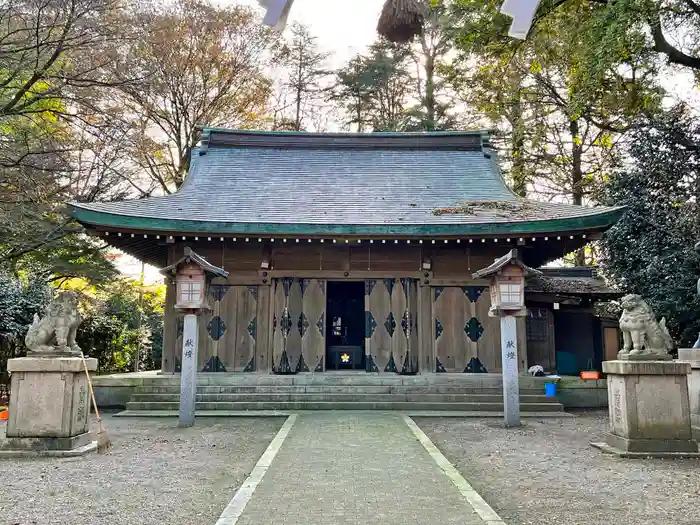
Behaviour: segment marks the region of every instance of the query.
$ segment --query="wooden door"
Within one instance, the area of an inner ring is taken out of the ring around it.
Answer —
[[[617,356],[620,349],[619,337],[619,328],[607,326],[603,328],[604,338],[604,360],[608,361],[617,360]]]
[[[273,298],[273,372],[283,374],[323,370],[325,351],[326,281],[318,279],[300,279],[288,277],[275,280]]]
[[[302,279],[300,283],[302,298],[302,310],[298,323],[298,327],[301,337],[301,358],[298,372],[305,372],[314,371],[319,372],[324,370],[324,363],[326,344],[326,335],[325,331],[326,321],[326,281],[318,279]]]
[[[498,320],[488,316],[490,300],[487,288],[480,286],[464,286],[460,287],[435,287],[432,291],[433,299],[435,372],[467,372],[467,366],[472,358],[478,358],[489,373],[500,368],[500,336]]]
[[[533,307],[535,308],[528,308],[528,313],[526,322],[527,344],[527,361],[530,366],[539,365],[543,367],[544,371],[550,373],[556,371],[555,361],[554,330],[554,325],[552,312],[547,308]]]
[[[418,372],[419,366],[419,354],[418,315],[418,288],[416,280],[405,279],[405,283],[407,299],[407,309],[402,324],[407,342],[407,356],[402,362],[401,374],[414,374]]]
[[[301,291],[301,280],[289,277],[275,279],[273,322],[273,360],[272,371],[279,374],[290,374],[297,373],[301,367],[302,348],[301,335],[297,325],[303,310],[303,299]]]
[[[415,339],[414,345],[417,359],[417,332],[415,328],[417,312],[417,297],[415,281],[409,279],[372,279],[365,281],[365,348],[367,372],[376,372],[414,373],[417,369],[417,360],[414,365],[410,350],[411,340]]]
[[[208,372],[247,372],[256,370],[256,340],[258,309],[258,286],[213,285],[211,289],[213,302],[213,309],[209,314],[201,319],[201,325],[204,330],[203,347],[209,355],[206,360],[203,371]]]

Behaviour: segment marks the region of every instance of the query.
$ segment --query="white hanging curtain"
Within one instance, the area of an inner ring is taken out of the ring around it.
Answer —
[[[265,25],[269,26],[278,31],[283,31],[286,25],[289,13],[294,0],[258,0],[258,3],[267,10],[263,22]]]
[[[504,14],[511,16],[513,19],[508,35],[514,38],[524,40],[529,32],[535,13],[539,4],[540,0],[504,0],[500,10]]]

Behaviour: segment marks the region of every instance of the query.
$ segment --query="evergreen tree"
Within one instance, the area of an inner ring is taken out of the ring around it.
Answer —
[[[700,256],[694,251],[694,245],[700,238],[699,211],[698,204],[700,196],[700,122],[690,116],[686,110],[678,107],[652,121],[645,121],[631,132],[630,163],[614,175],[606,186],[605,204],[627,206],[627,210],[621,220],[605,234],[601,243],[600,263],[607,277],[624,291],[643,295],[659,317],[666,317],[670,332],[681,346],[693,345],[700,329],[700,302],[696,285],[700,272]]]

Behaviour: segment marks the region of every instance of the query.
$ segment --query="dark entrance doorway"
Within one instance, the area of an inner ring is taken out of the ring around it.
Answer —
[[[326,339],[327,343],[326,356],[326,370],[365,370],[365,363],[364,340],[365,336],[364,319],[364,282],[349,282],[329,281],[327,296],[327,316]]]

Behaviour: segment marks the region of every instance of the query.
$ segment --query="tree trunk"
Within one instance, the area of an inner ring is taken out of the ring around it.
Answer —
[[[525,171],[524,153],[525,145],[525,126],[522,112],[521,97],[520,89],[518,89],[516,98],[512,106],[511,119],[511,124],[512,130],[511,134],[512,150],[512,166],[511,175],[513,183],[513,191],[520,197],[526,197],[527,193],[527,177]]]
[[[429,53],[426,57],[425,70],[426,75],[425,90],[425,97],[424,102],[426,113],[426,131],[434,131],[436,127],[435,116],[436,112],[434,75],[435,71],[435,62],[433,57]]]
[[[303,79],[303,56],[301,47],[300,46],[299,54],[298,71],[296,91],[296,104],[295,127],[294,125],[295,131],[301,131],[301,113],[302,91],[305,87],[302,85]]]
[[[571,173],[572,193],[572,200],[574,205],[582,205],[584,194],[582,164],[582,141],[579,135],[579,125],[577,120],[571,120],[569,126],[572,139],[572,169]],[[576,251],[574,258],[575,265],[582,266],[586,265],[585,256],[585,247]]]

